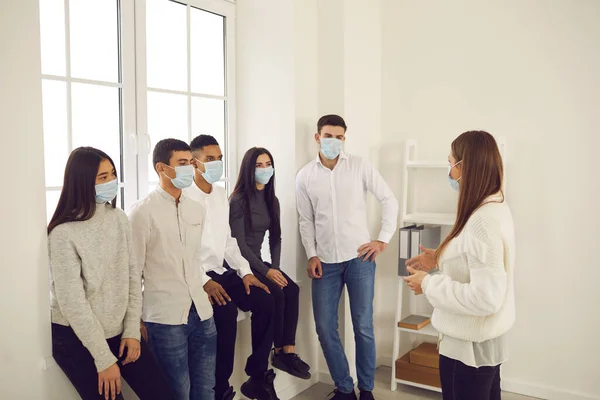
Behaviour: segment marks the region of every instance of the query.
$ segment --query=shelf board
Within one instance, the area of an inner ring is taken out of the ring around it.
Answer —
[[[423,224],[446,225],[450,226],[454,225],[456,218],[456,213],[412,213],[405,216],[403,222],[406,223],[419,223]]]
[[[422,335],[435,337],[439,337],[439,334],[432,325],[431,323],[426,326],[418,330],[404,328],[398,327],[399,331],[406,332],[418,335]]]
[[[395,379],[397,383],[410,386],[428,390],[438,392],[442,393],[441,392],[441,388],[437,388],[439,387],[425,385],[409,381],[398,379],[397,378]]]
[[[424,168],[443,169],[448,168],[448,162],[446,161],[408,161],[405,165],[409,168]]]

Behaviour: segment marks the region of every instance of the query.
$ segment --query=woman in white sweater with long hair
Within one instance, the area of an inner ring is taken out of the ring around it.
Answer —
[[[432,323],[439,333],[440,373],[444,400],[497,400],[501,398],[500,383],[500,365],[508,359],[506,335],[515,321],[514,276],[515,239],[512,215],[503,195],[503,163],[495,140],[488,132],[472,131],[461,134],[452,144],[449,159],[449,181],[452,187],[459,192],[457,220],[452,230],[437,250],[422,249],[423,253],[407,261],[407,268],[411,275],[405,278],[407,285],[417,294],[424,294],[434,308]]]

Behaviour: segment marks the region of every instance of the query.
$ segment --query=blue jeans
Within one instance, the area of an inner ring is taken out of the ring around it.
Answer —
[[[150,344],[158,361],[175,393],[177,400],[214,400],[217,336],[216,326],[213,318],[201,321],[193,304],[189,314],[187,325],[168,325],[153,323],[146,323]]]
[[[348,362],[338,331],[338,314],[339,304],[344,284],[347,286],[356,345],[356,363],[359,389],[365,391],[372,391],[374,387],[374,378],[376,365],[376,350],[373,325],[373,309],[375,270],[375,262],[364,262],[360,259],[354,259],[346,262],[335,264],[322,263],[323,273],[321,279],[312,279],[312,294],[313,308],[317,332],[328,367],[337,389],[344,393],[351,393],[354,389],[354,384],[350,374]]]

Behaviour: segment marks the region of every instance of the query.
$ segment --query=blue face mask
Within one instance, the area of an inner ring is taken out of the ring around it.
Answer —
[[[202,177],[208,182],[206,183],[213,184],[220,180],[223,174],[224,169],[224,165],[222,160],[218,160],[204,163],[196,159],[199,163],[203,164],[205,168],[205,172],[202,173]]]
[[[342,149],[343,141],[338,139],[332,138],[320,138],[321,146],[321,152],[325,158],[331,160],[335,160],[340,154]]]
[[[113,179],[112,181],[101,184],[95,185],[95,192],[96,194],[95,199],[96,203],[101,204],[105,203],[110,202],[117,196],[118,190],[119,188],[117,179]]]
[[[176,174],[176,178],[170,178],[174,186],[179,189],[184,189],[190,186],[193,182],[193,175],[194,173],[192,165],[188,165],[173,167],[167,165],[167,167],[175,170]]]
[[[460,190],[460,186],[459,181],[461,180],[462,176],[457,179],[456,180],[451,177],[450,173],[452,169],[453,168],[457,165],[463,162],[462,161],[462,160],[455,164],[448,167],[448,178],[450,185],[452,188],[454,190],[458,192]]]
[[[260,184],[265,185],[269,183],[274,174],[274,168],[271,166],[269,166],[265,168],[256,168],[255,173],[255,181]]]

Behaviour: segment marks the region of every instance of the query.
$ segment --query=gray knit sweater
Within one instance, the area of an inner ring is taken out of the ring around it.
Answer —
[[[98,205],[95,214],[87,221],[64,223],[53,229],[49,236],[49,255],[51,275],[51,302],[52,322],[60,325],[71,326],[77,336],[93,357],[98,371],[103,371],[117,361],[108,346],[106,339],[120,335],[124,338],[140,339],[140,324],[142,308],[141,272],[134,261],[131,249],[131,232],[128,219],[125,213],[120,209],[105,204]]]

